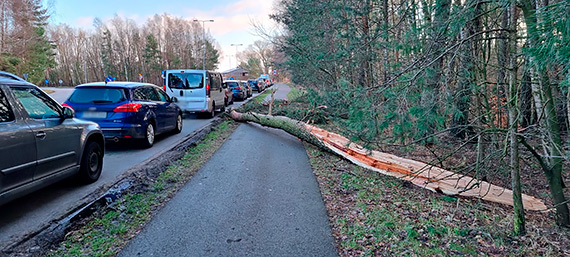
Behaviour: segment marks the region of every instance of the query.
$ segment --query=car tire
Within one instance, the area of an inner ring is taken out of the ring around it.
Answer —
[[[78,175],[81,182],[87,184],[92,183],[98,180],[101,174],[102,169],[103,165],[103,151],[101,145],[93,141],[89,141],[85,147],[81,161]]]
[[[176,120],[176,122],[174,132],[176,134],[181,133],[183,126],[183,119],[182,114],[178,114]]]
[[[220,109],[220,113],[221,111],[222,113],[225,112],[226,109],[224,104]]]
[[[145,129],[145,133],[141,143],[144,148],[149,148],[153,146],[155,139],[155,127],[153,123],[148,123]]]
[[[213,118],[215,115],[215,101],[212,105],[212,109],[209,113],[205,114],[208,115],[205,117],[209,118]]]

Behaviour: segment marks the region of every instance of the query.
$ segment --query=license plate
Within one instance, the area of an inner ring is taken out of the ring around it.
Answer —
[[[107,117],[107,113],[105,112],[84,112],[82,117],[85,118],[105,118]]]

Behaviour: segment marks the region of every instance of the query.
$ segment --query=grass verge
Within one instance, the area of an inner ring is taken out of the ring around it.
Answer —
[[[170,165],[165,171],[160,173],[155,179],[150,179],[141,185],[128,190],[121,199],[97,211],[89,217],[75,224],[62,242],[45,255],[50,256],[114,256],[147,224],[158,210],[183,187],[186,183],[210,158],[236,128],[239,124],[232,121],[225,121],[220,124],[195,146],[189,148],[183,158]]]

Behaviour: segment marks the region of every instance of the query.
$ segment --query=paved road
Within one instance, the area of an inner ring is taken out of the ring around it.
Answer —
[[[303,145],[298,139],[280,130],[242,123],[238,128],[208,162],[126,247],[118,256],[337,256],[326,211]]]
[[[285,84],[274,84],[273,86],[267,89],[270,93],[272,89],[273,90],[277,90],[274,97],[276,99],[283,99],[287,98],[287,94],[291,91],[290,87]],[[271,94],[270,94],[266,96],[263,101],[268,102],[272,101],[271,100]]]
[[[7,246],[11,241],[16,240],[29,233],[36,231],[49,224],[53,219],[58,219],[80,205],[82,199],[92,193],[101,186],[113,184],[119,176],[132,167],[162,151],[169,149],[174,146],[184,137],[210,122],[210,119],[197,119],[195,114],[185,118],[182,133],[175,135],[158,136],[154,146],[148,150],[123,144],[107,144],[102,175],[98,181],[89,185],[79,185],[70,181],[63,181],[7,204],[0,206],[0,250]],[[68,88],[43,88],[54,90],[50,95],[58,102],[63,102],[74,89]],[[233,107],[237,107],[244,102],[235,102]]]

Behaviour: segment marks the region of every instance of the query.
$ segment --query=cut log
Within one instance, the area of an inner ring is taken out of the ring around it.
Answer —
[[[253,113],[239,113],[232,110],[231,117],[237,121],[252,121],[265,126],[282,129],[291,134],[322,149],[339,155],[357,165],[383,174],[406,180],[420,187],[447,195],[456,196],[473,197],[488,201],[513,206],[512,191],[508,189],[483,181],[479,181],[472,177],[459,174],[431,165],[417,161],[403,158],[390,154],[377,151],[370,151],[338,134],[324,130],[312,125],[282,116],[271,116]],[[548,210],[546,206],[540,199],[524,194],[523,199],[524,209],[538,211]]]

